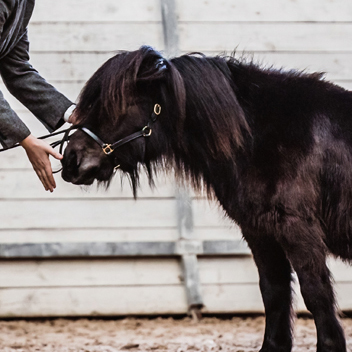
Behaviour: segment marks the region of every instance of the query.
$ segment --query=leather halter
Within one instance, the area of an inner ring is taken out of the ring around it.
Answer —
[[[152,130],[151,126],[157,119],[161,112],[161,108],[160,104],[155,104],[153,111],[147,124],[141,130],[131,134],[111,144],[103,142],[96,134],[89,129],[83,126],[72,126],[65,134],[61,142],[60,149],[60,154],[62,154],[63,146],[64,142],[69,141],[69,133],[75,129],[80,130],[84,132],[94,140],[101,148],[104,153],[109,156],[113,153],[115,149],[121,146],[141,137],[148,137],[152,134]],[[119,165],[115,167],[117,169]]]
[[[143,127],[140,131],[133,133],[113,143],[109,144],[104,142],[94,133],[85,127],[79,127],[80,131],[81,130],[91,137],[93,140],[99,144],[105,154],[108,155],[112,154],[115,149],[136,139],[142,137],[148,137],[152,134],[152,130],[151,125],[153,123],[157,120],[158,115],[160,115],[161,111],[161,106],[155,103],[153,111],[151,115],[150,120],[147,125]]]

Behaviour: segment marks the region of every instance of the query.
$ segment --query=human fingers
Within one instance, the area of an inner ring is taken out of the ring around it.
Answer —
[[[53,191],[56,187],[56,183],[53,175],[52,170],[50,163],[48,164],[50,165],[45,168],[45,173],[46,181],[49,186],[50,192],[54,192]]]
[[[46,144],[45,147],[44,146],[46,152],[58,160],[61,160],[63,157],[63,155],[62,155],[53,148],[48,144]]]
[[[42,163],[40,167],[40,174],[48,190],[50,190],[52,193],[55,188],[56,188],[56,184],[52,171],[52,169],[50,161],[48,155],[45,155],[45,158],[42,159]]]
[[[49,158],[47,154],[43,154],[46,155],[41,159],[41,163],[39,163],[35,164],[34,169],[41,181],[45,189],[50,191],[51,193],[56,188],[56,184],[52,171],[51,164]]]
[[[44,173],[42,169],[33,168],[36,173],[43,186],[46,191],[50,190],[51,192],[51,188],[49,183],[45,171]]]
[[[51,145],[42,141],[40,141],[44,143],[42,143],[41,148],[48,154],[52,156],[56,159],[61,160],[63,157],[60,153],[55,150]]]

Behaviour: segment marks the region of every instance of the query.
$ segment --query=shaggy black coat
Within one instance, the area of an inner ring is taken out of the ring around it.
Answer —
[[[215,196],[229,217],[238,223],[252,251],[260,276],[260,285],[266,312],[266,328],[262,352],[291,351],[292,345],[291,322],[291,271],[296,271],[306,305],[314,317],[317,328],[317,351],[322,352],[346,352],[344,335],[336,317],[334,296],[329,271],[324,260],[329,253],[349,261],[352,257],[352,224],[351,220],[352,182],[352,93],[324,80],[321,75],[261,68],[251,62],[247,63],[231,57],[207,57],[199,54],[185,55],[168,61],[150,47],[143,47],[137,51],[120,53],[103,65],[88,82],[81,95],[77,110],[83,125],[88,126],[103,139],[114,141],[136,131],[150,121],[150,114],[155,103],[162,105],[162,113],[153,126],[153,134],[125,145],[109,158],[100,151],[98,145],[82,132],[75,133],[65,153],[63,176],[66,180],[78,184],[92,182],[92,176],[102,182],[110,179],[114,165],[120,164],[122,171],[130,174],[134,190],[138,187],[139,164],[144,164],[152,180],[154,169],[172,167],[180,178],[186,179],[197,189],[205,188],[210,196]]]

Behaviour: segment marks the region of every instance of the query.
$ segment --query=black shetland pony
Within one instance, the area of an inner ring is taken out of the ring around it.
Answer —
[[[116,166],[129,175],[136,193],[140,166],[144,164],[151,181],[158,167],[174,169],[177,176],[187,180],[197,189],[206,188],[209,196],[215,196],[230,218],[240,225],[245,239],[251,248],[260,276],[260,286],[266,313],[266,326],[262,352],[289,352],[292,347],[291,275],[293,270],[297,273],[304,301],[314,318],[317,329],[317,352],[346,352],[344,333],[337,318],[330,273],[325,262],[329,253],[348,261],[352,259],[352,93],[323,80],[321,75],[260,68],[252,63],[241,62],[234,58],[208,57],[198,54],[186,55],[168,60],[149,47],[143,47],[136,51],[119,53],[104,64],[86,84],[77,107],[77,118],[82,121],[71,138],[63,159],[63,179],[76,184],[90,184],[95,180],[108,183]]]

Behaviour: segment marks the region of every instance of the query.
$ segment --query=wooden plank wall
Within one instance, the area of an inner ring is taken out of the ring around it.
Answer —
[[[269,0],[265,2],[258,0],[177,0],[180,48],[181,52],[202,51],[208,54],[229,53],[236,48],[238,55],[269,65],[328,72],[327,77],[346,87],[352,87],[351,45],[352,27],[352,5],[342,0]],[[162,176],[156,189],[152,192],[143,180],[138,202],[133,200],[128,181],[124,179],[122,188],[120,177],[116,176],[109,190],[77,187],[66,183],[56,176],[58,187],[53,194],[45,193],[21,149],[0,154],[0,243],[27,242],[158,241],[174,241],[178,237],[176,215],[175,184],[171,176]],[[112,315],[186,313],[186,298],[179,261],[175,258],[130,258],[126,259],[25,260],[0,262],[0,316]],[[146,43],[160,50],[164,47],[159,0],[133,0],[129,1],[105,0],[42,0],[37,2],[29,30],[32,63],[46,79],[74,101],[83,84],[96,69],[119,49],[133,50]],[[206,312],[257,312],[263,309],[258,287],[257,273],[251,257],[234,257],[208,258],[199,258],[200,277]],[[200,240],[240,239],[239,229],[225,218],[216,205],[200,197],[193,197],[194,237]],[[336,277],[341,308],[351,310],[352,275],[350,269],[334,260],[331,265]],[[22,106],[6,93],[8,100],[36,135],[46,133],[45,129]],[[298,297],[298,309],[303,309],[302,301]],[[0,88],[5,93],[3,83]]]

